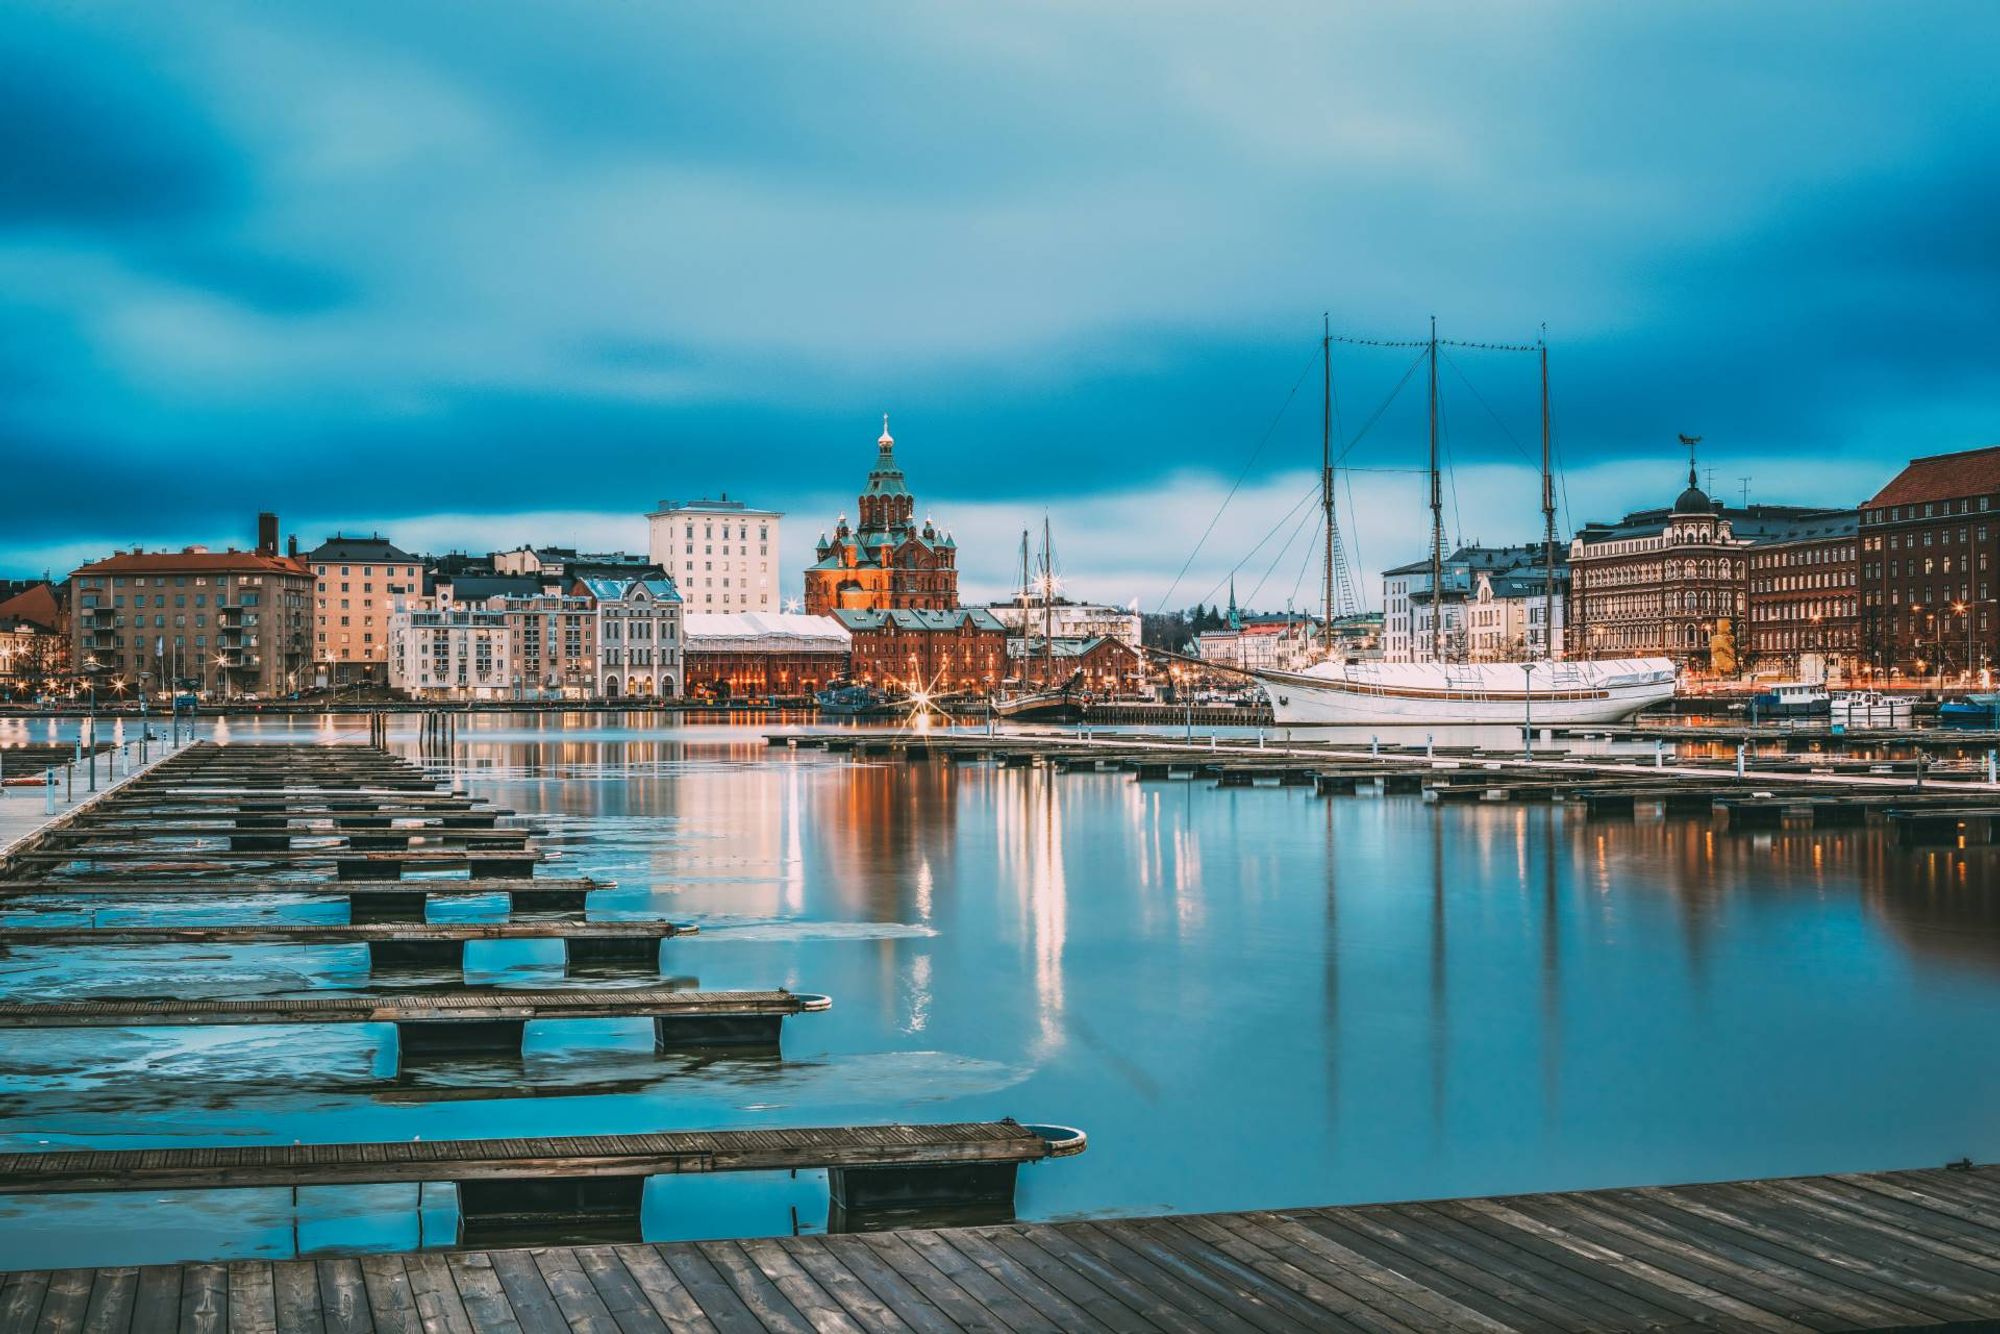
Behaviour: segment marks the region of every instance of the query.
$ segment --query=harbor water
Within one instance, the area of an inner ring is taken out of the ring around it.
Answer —
[[[1909,1167],[2000,1158],[2000,848],[1895,850],[1873,828],[1731,832],[1703,817],[1586,821],[1579,807],[1316,795],[1312,791],[769,748],[764,721],[684,722],[657,715],[468,715],[448,755],[420,755],[413,719],[396,720],[390,745],[542,828],[547,874],[608,877],[592,915],[666,917],[701,928],[662,947],[661,978],[565,976],[557,943],[473,943],[465,980],[484,986],[786,987],[832,995],[833,1010],[787,1021],[782,1057],[656,1055],[643,1020],[532,1024],[522,1058],[398,1068],[392,1029],[370,1026],[0,1031],[0,1150],[385,1140],[998,1119],[1076,1125],[1090,1134],[1087,1154],[1022,1169],[1017,1212],[1035,1219],[1286,1206]],[[450,1188],[385,1187],[0,1199],[0,1268],[329,1253],[449,1242]],[[0,963],[8,999],[302,995],[341,989],[456,985],[457,970],[371,975],[360,946],[15,948]],[[815,1231],[827,1222],[823,1175],[654,1179],[644,1226],[652,1240]],[[92,911],[5,911],[8,922],[342,920],[340,901],[268,896],[242,902],[104,900]],[[223,739],[361,741],[365,718],[225,720]],[[430,915],[500,916],[503,901],[434,903]]]

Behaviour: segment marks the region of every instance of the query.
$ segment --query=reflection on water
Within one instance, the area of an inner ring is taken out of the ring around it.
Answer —
[[[713,989],[787,986],[833,995],[834,1010],[787,1021],[783,1058],[655,1055],[643,1022],[537,1023],[520,1059],[396,1067],[392,1030],[367,1026],[0,1033],[0,1147],[17,1148],[505,1135],[1012,1117],[1085,1126],[1090,1153],[1022,1173],[1023,1217],[1267,1206],[1918,1165],[2000,1156],[2000,1080],[1986,1054],[2000,1020],[2000,849],[1896,851],[1869,828],[1731,833],[1705,820],[1585,821],[1577,810],[1253,789],[766,749],[757,728],[583,716],[471,719],[452,758],[455,779],[541,823],[562,857],[550,871],[618,880],[590,903],[597,916],[668,916],[703,928],[662,948],[662,978]],[[415,1193],[304,1192],[297,1213],[281,1194],[0,1201],[0,1255],[34,1264],[415,1245]],[[0,963],[7,996],[296,994],[457,983],[441,969],[372,976],[358,948],[18,949]],[[660,1180],[648,1190],[648,1236],[779,1232],[824,1224],[824,1184],[801,1179]],[[337,899],[101,901],[98,922],[339,920]],[[535,942],[475,942],[467,980],[488,986],[629,986],[633,979],[565,975],[559,951]],[[234,739],[341,736],[343,726],[233,721]],[[436,918],[497,916],[497,898],[437,902]],[[426,1238],[450,1234],[451,1195],[426,1200]],[[11,908],[7,920],[87,920]]]

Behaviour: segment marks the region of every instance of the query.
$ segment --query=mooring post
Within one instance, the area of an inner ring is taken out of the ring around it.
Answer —
[[[1427,734],[1425,750],[1426,758],[1428,760],[1434,759],[1434,734]]]
[[[54,816],[56,809],[56,778],[53,767],[45,771],[45,815]]]
[[[1659,769],[1664,768],[1664,741],[1656,738],[1654,742],[1654,768]]]
[[[65,765],[65,803],[74,801],[74,761]]]
[[[1379,758],[1379,736],[1371,736],[1370,747],[1370,751],[1371,759]]]
[[[1985,763],[1986,782],[1990,785],[2000,782],[2000,752],[1990,749],[1986,752]]]
[[[1745,776],[1746,764],[1747,741],[1740,741],[1736,750],[1735,775],[1739,780]]]

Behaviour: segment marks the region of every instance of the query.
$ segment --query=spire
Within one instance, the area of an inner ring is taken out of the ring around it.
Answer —
[[[1233,630],[1241,630],[1241,620],[1234,589],[1233,574],[1229,582],[1228,626]]]
[[[886,455],[890,453],[895,442],[889,431],[889,414],[885,412],[883,416],[883,426],[882,433],[877,442],[882,453]]]

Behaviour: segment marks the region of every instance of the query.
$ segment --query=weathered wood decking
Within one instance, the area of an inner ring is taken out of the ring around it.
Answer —
[[[638,1176],[859,1167],[874,1168],[980,1163],[1018,1164],[1082,1152],[1083,1139],[1051,1141],[1034,1128],[1011,1122],[991,1122],[668,1132],[647,1134],[317,1144],[231,1145],[208,1148],[37,1151],[0,1154],[0,1195],[362,1184],[417,1181],[464,1181],[548,1174],[564,1176]]]
[[[684,1243],[577,1246],[13,1273],[0,1286],[0,1334],[32,1330],[451,1331],[457,1334],[568,1329],[606,1334],[658,1334],[662,1331],[936,1331],[1299,1334],[1315,1330],[1434,1331],[1832,1330],[1994,1327],[2000,1318],[2000,1172],[1988,1167],[1329,1208]]]
[[[631,1017],[692,1019],[705,1017],[786,1016],[827,1009],[831,1003],[825,997],[779,990],[697,992],[655,987],[624,987],[539,991],[502,988],[474,991],[379,995],[329,994],[300,998],[146,999],[39,1002],[0,1002],[0,1029],[29,1028],[343,1023],[458,1024],[477,1022]]]

